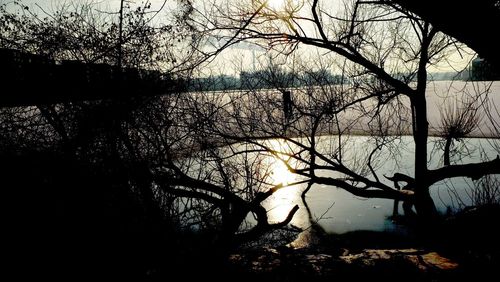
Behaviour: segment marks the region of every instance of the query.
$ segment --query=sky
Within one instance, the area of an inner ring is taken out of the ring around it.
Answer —
[[[59,4],[60,5],[66,3],[95,3],[104,7],[108,7],[111,9],[115,8],[119,9],[120,0],[16,0],[19,2],[28,6],[36,7],[34,6],[38,4],[43,8],[48,10],[57,8]],[[164,0],[149,0],[151,3],[153,8],[158,8],[163,4]],[[126,1],[132,4],[140,4],[144,0],[128,0]],[[5,3],[14,2],[13,0],[0,0],[0,3]],[[167,2],[172,2],[171,0],[167,0]]]
[[[268,56],[263,49],[255,48],[248,44],[240,44],[232,48],[226,50],[206,67],[205,73],[212,73],[223,69],[228,75],[236,75],[242,70],[250,71],[260,64],[264,64],[269,60]],[[110,11],[119,11],[120,0],[21,0],[20,2],[32,8],[37,11],[37,4],[47,12],[53,12],[61,5],[67,3],[93,3],[99,6],[99,9]],[[429,67],[428,72],[447,72],[464,69],[475,55],[471,50],[462,53],[454,52],[448,57],[447,61],[436,66]],[[321,53],[311,48],[303,47],[298,51],[309,55],[316,56],[321,59]],[[165,0],[149,0],[153,10],[158,9],[164,4]],[[284,0],[268,0],[271,7],[280,8]],[[146,0],[127,0],[132,6],[139,5]],[[175,5],[175,1],[171,0],[167,0],[166,8],[167,12],[169,5]],[[15,2],[12,0],[0,0],[0,3],[10,3]],[[339,1],[332,1],[332,3],[339,3]],[[15,5],[8,5],[8,7],[15,7]],[[338,8],[338,5],[333,8]]]

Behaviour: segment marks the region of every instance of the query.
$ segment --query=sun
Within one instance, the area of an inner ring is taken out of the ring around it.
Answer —
[[[270,9],[275,10],[280,10],[284,8],[287,0],[267,0],[267,4]]]

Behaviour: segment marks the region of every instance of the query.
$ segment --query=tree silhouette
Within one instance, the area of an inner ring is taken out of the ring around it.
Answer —
[[[48,18],[41,18],[22,5],[22,13],[9,12],[2,6],[2,19],[6,24],[1,31],[1,46],[45,56],[59,63],[68,61],[77,66],[103,66],[117,68],[120,76],[115,86],[105,89],[114,93],[111,99],[68,99],[61,104],[28,102],[29,107],[8,107],[0,109],[0,119],[2,126],[2,152],[15,159],[8,151],[18,152],[23,159],[29,159],[33,150],[73,164],[84,166],[90,182],[103,182],[103,195],[113,191],[144,209],[143,216],[161,229],[167,228],[170,236],[177,230],[197,229],[207,233],[214,232],[213,238],[221,249],[253,239],[267,232],[285,227],[299,208],[294,206],[283,221],[271,221],[262,203],[285,185],[269,181],[267,153],[257,151],[253,154],[233,152],[231,148],[218,148],[226,143],[205,134],[204,129],[211,126],[214,121],[223,122],[226,117],[215,113],[213,108],[221,98],[212,96],[208,97],[176,92],[153,96],[147,95],[151,89],[147,84],[137,89],[138,95],[121,97],[129,81],[137,77],[127,75],[131,71],[163,72],[174,78],[166,83],[184,83],[204,55],[197,53],[197,36],[183,19],[190,11],[188,6],[181,5],[173,23],[159,26],[149,24],[157,12],[151,12],[148,4],[132,9],[122,2],[119,14],[102,12],[91,5],[64,6],[53,15],[47,13]],[[71,72],[67,76],[80,80],[87,80],[86,75],[102,77],[93,69],[81,73]],[[47,178],[64,179],[74,174],[60,175],[60,171],[55,170]],[[64,83],[64,91],[90,91],[70,88],[76,86]],[[245,224],[250,213],[255,216],[254,224]]]
[[[348,62],[341,70],[349,82],[331,93],[333,99],[320,99],[313,94],[304,95],[313,99],[295,103],[295,110],[302,114],[291,125],[287,125],[288,131],[272,131],[270,123],[280,123],[268,108],[262,132],[250,131],[245,127],[235,139],[259,145],[255,140],[267,137],[281,138],[296,148],[290,153],[260,145],[287,162],[289,170],[319,184],[338,187],[350,192],[357,196],[399,199],[414,203],[419,218],[430,220],[436,218],[436,209],[429,192],[430,186],[440,181],[456,177],[468,177],[475,180],[485,175],[499,173],[499,158],[476,163],[446,165],[438,168],[429,168],[428,161],[429,128],[426,93],[427,85],[427,68],[443,60],[459,43],[417,15],[389,1],[349,1],[342,7],[329,5],[330,1],[287,1],[279,8],[269,5],[267,1],[253,1],[247,5],[234,6],[228,3],[222,4],[217,17],[209,20],[212,27],[206,31],[228,38],[228,43],[249,40],[285,55],[299,53],[298,47],[304,45],[334,53]],[[331,138],[341,140],[346,133],[353,132],[353,124],[347,123],[346,111],[351,114],[351,119],[369,126],[361,130],[373,136],[374,147],[368,151],[364,162],[349,163],[344,157],[342,141],[333,152],[323,153],[317,145],[317,127],[334,124],[339,120],[344,122],[337,130],[328,132],[336,135]],[[407,132],[412,134],[415,148],[413,175],[398,173],[386,177],[394,183],[387,183],[375,168],[374,164],[382,148],[394,148],[394,141]],[[454,118],[460,125],[462,136],[470,132],[476,121],[475,113],[466,118]],[[403,182],[408,189],[397,190],[398,182]],[[333,176],[320,176],[320,171],[331,171]],[[295,136],[309,136],[304,140],[291,138]],[[222,134],[227,137],[231,135],[228,129]],[[310,122],[303,122],[307,116]]]

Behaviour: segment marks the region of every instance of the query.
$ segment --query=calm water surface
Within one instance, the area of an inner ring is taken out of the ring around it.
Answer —
[[[367,199],[357,197],[341,189],[335,187],[322,185],[313,185],[306,198],[307,203],[310,208],[312,218],[320,224],[327,232],[342,233],[358,230],[385,231],[402,231],[404,227],[394,224],[389,218],[392,214],[394,201],[385,199]],[[300,195],[306,185],[288,187],[279,191],[265,202],[271,220],[278,221],[283,220],[294,205],[298,204],[300,208],[291,223],[302,228],[307,228],[310,224],[309,214],[303,204]],[[474,186],[470,180],[462,178],[456,178],[451,181],[440,182],[431,187],[431,194],[439,211],[445,213],[447,209],[457,210],[461,205],[468,205],[472,204],[471,191]],[[387,161],[380,170],[380,175],[392,175],[395,171],[412,175],[413,162],[412,137],[403,137],[401,146],[405,148],[401,153],[397,166],[394,161]],[[491,145],[500,140],[472,138],[464,141],[470,151],[479,156],[480,151],[491,158],[496,156],[497,152]],[[275,171],[277,182],[293,182],[295,176],[278,165]],[[430,138],[429,150],[430,154],[429,167],[433,168],[439,165],[442,158],[441,152],[433,154],[433,142],[439,138]],[[357,143],[365,143],[368,137],[358,136],[352,136]],[[479,157],[468,157],[462,161],[479,162]],[[401,202],[399,212],[402,213]],[[323,176],[329,176],[326,172]]]

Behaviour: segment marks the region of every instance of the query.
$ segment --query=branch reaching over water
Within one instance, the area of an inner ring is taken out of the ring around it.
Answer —
[[[477,180],[486,175],[493,174],[500,174],[500,158],[498,155],[497,158],[493,160],[486,162],[465,164],[461,165],[451,165],[447,166],[434,170],[430,170],[428,173],[429,176],[428,181],[430,185],[437,182],[448,178],[459,177],[467,177],[473,180]]]
[[[407,199],[413,195],[407,192],[399,191],[395,189],[388,190],[374,189],[362,188],[351,185],[345,181],[333,178],[319,177],[312,177],[311,179],[314,183],[327,185],[334,186],[341,188],[351,193],[356,196],[367,198],[377,198],[396,199],[403,200]]]
[[[272,224],[269,224],[267,220],[258,220],[259,224],[247,232],[242,233],[237,235],[236,239],[240,242],[248,241],[257,238],[262,235],[272,230],[282,228],[289,224],[300,207],[296,204],[290,211],[284,221]],[[265,217],[267,218],[267,214]]]

